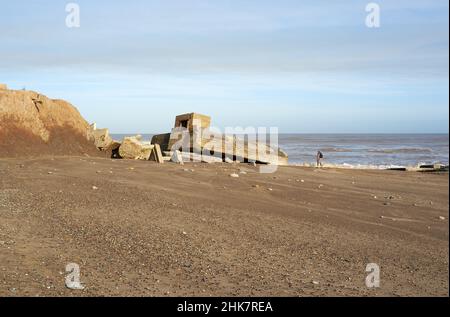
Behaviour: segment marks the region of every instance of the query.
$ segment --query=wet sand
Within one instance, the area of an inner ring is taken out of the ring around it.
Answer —
[[[260,174],[256,168],[246,164],[157,164],[152,162],[115,160],[86,157],[48,157],[36,159],[0,159],[0,296],[220,296],[448,296],[449,217],[448,174],[434,174],[365,170],[321,169],[281,166],[275,174]],[[65,268],[68,263],[79,263],[84,290],[71,290],[65,287]],[[368,289],[365,284],[367,263],[377,263],[380,268],[380,288]],[[239,178],[231,178],[230,173],[239,173]]]

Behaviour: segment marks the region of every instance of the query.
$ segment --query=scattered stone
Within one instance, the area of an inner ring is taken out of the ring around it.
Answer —
[[[232,164],[234,162],[231,158],[227,157],[225,157],[224,162],[227,163]]]
[[[248,173],[244,171],[239,171],[241,172],[239,173],[244,175]]]
[[[319,282],[317,281],[312,281],[312,284],[317,285],[319,285]]]
[[[273,189],[272,188],[268,188],[269,191],[273,191]]]
[[[446,218],[442,216],[439,216],[440,221],[441,220],[445,220]]]
[[[98,190],[98,187],[94,186],[92,186],[93,191],[94,190]]]
[[[50,171],[46,173],[50,175],[54,173]]]
[[[114,140],[110,137],[108,129],[96,129],[95,123],[94,125],[91,125],[88,135],[89,140],[94,143],[97,148],[101,150],[105,150],[109,148],[114,142]]]
[[[239,175],[235,173],[233,173],[229,175],[230,177],[235,178],[239,178]]]
[[[253,184],[255,185],[252,185],[252,187],[257,188],[261,187],[257,184]]]
[[[137,137],[125,137],[122,142],[121,146],[119,148],[119,154],[121,158],[128,159],[132,159],[149,160],[151,152],[154,146],[149,144],[142,143]]]

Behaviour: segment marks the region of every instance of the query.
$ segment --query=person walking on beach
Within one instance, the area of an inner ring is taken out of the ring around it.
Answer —
[[[323,155],[321,151],[318,151],[316,155],[317,167],[322,167],[323,165],[322,163]]]

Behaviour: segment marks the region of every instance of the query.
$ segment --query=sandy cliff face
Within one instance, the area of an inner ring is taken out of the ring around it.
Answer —
[[[99,155],[97,150],[87,137],[89,125],[74,106],[62,100],[54,100],[33,91],[19,91],[0,89],[0,157],[34,156],[51,154],[58,155]]]

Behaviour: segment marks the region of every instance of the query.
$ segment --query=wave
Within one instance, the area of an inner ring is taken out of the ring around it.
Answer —
[[[415,154],[426,153],[430,153],[434,152],[431,149],[427,148],[396,148],[392,149],[369,149],[368,152],[372,153],[391,154],[397,154],[395,153],[402,154]]]
[[[349,152],[354,152],[355,150],[343,148],[330,147],[328,148],[321,148],[320,150],[323,152],[347,152],[351,153]]]
[[[322,166],[326,168],[346,169],[350,169],[371,170],[377,170],[400,169],[410,169],[412,170],[423,164],[411,165],[407,165],[385,164],[378,165],[372,164],[350,164],[346,163],[338,164],[330,163],[326,163]],[[316,163],[294,163],[289,165],[291,166],[308,167],[316,167]],[[447,164],[437,163],[435,164],[442,164],[440,165],[448,166]]]

